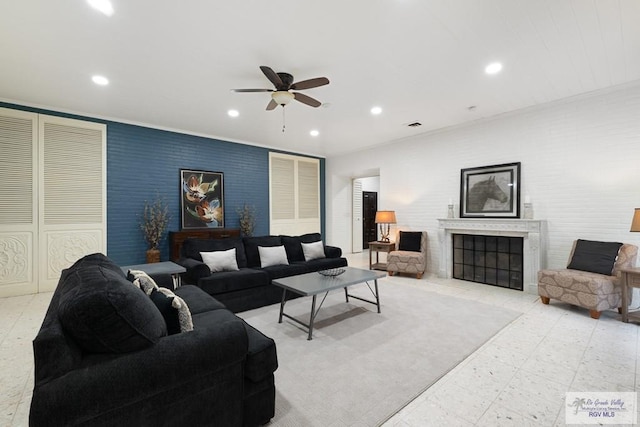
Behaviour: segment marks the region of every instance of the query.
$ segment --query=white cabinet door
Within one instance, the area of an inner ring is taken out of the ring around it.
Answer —
[[[37,159],[37,114],[8,109],[0,108],[0,297],[34,293],[38,291],[36,260],[38,236],[37,181],[38,174]]]
[[[106,253],[106,127],[101,124],[50,116],[40,116],[39,125],[40,154],[39,163],[41,172],[39,186],[39,236],[40,240],[39,283],[39,291],[53,290],[63,269],[68,267],[84,255],[97,252]]]
[[[0,297],[54,290],[61,271],[86,254],[106,251],[106,125],[1,108],[0,110]]]
[[[275,153],[270,153],[269,157],[270,217],[270,235],[298,235],[309,233],[320,232],[320,163],[318,159]]]

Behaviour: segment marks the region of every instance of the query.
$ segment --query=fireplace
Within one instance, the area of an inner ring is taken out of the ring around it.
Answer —
[[[523,291],[523,237],[493,236],[462,234],[453,234],[453,278],[493,285]]]
[[[537,272],[545,267],[546,229],[546,221],[523,219],[465,219],[439,219],[438,237],[440,245],[440,259],[438,276],[448,278],[456,278],[522,290],[531,293],[537,294]],[[454,251],[458,255],[454,262]]]

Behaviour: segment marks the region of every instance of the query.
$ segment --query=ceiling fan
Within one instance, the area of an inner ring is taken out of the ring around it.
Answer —
[[[321,102],[309,96],[299,92],[291,92],[293,91],[309,89],[329,84],[329,80],[325,77],[320,77],[297,82],[293,83],[293,77],[291,74],[282,72],[277,73],[267,66],[259,66],[262,71],[275,87],[275,89],[231,89],[235,92],[271,92],[271,99],[265,110],[274,110],[278,105],[285,106],[293,99],[312,107],[319,107]]]

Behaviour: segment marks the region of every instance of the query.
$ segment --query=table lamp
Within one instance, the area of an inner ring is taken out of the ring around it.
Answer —
[[[634,214],[630,230],[632,232],[640,232],[640,208],[635,208]]]
[[[375,217],[375,223],[379,225],[381,237],[381,242],[389,243],[389,236],[390,224],[396,224],[395,211],[377,211]]]

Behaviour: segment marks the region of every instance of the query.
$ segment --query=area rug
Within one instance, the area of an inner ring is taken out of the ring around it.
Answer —
[[[275,374],[276,390],[276,413],[270,426],[376,426],[382,423],[425,390],[521,314],[507,309],[428,291],[429,283],[423,280],[409,282],[387,278],[379,281],[382,311],[379,315],[375,306],[353,299],[346,304],[343,291],[329,294],[317,317],[312,341],[307,341],[307,331],[289,319],[278,325],[278,304],[239,314],[248,322],[276,341],[279,367]],[[288,302],[284,311],[307,323],[312,299],[305,296]],[[369,290],[364,283],[350,288],[350,293],[370,298]]]

